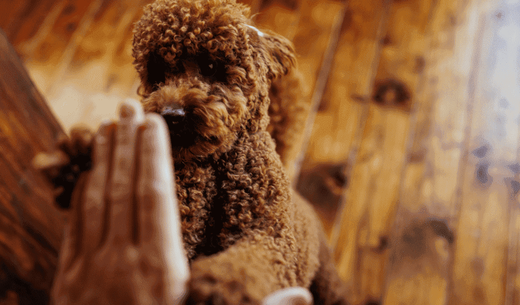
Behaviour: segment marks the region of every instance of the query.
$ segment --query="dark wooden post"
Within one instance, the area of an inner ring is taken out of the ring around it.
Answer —
[[[3,33],[0,29],[0,304],[46,304],[48,300],[48,292],[51,286],[61,240],[64,215],[54,204],[50,186],[32,166],[31,161],[37,153],[52,150],[58,138],[64,135],[62,129],[29,77],[21,61]]]

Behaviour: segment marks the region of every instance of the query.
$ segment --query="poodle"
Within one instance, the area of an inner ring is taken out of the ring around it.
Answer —
[[[317,304],[338,304],[344,302],[341,283],[337,275],[317,217],[311,207],[291,189],[273,140],[268,131],[270,102],[269,93],[273,81],[282,77],[292,70],[296,61],[293,46],[288,40],[272,32],[260,31],[251,25],[248,7],[231,0],[158,0],[147,6],[141,19],[136,23],[133,40],[134,63],[141,80],[139,91],[145,112],[156,112],[163,116],[169,127],[182,223],[182,229],[186,252],[191,263],[192,274],[190,282],[188,303],[203,304],[254,304],[273,291],[286,287],[299,286],[310,288]],[[271,113],[284,113],[276,108],[271,107]],[[278,109],[285,106],[278,102]]]
[[[346,297],[318,218],[310,205],[292,190],[272,136],[287,147],[277,146],[283,156],[288,147],[292,149],[290,129],[303,120],[287,118],[293,109],[298,119],[301,108],[279,98],[270,106],[270,96],[285,96],[275,91],[282,77],[292,72],[296,61],[293,46],[288,40],[272,32],[261,31],[251,25],[249,8],[232,0],[157,0],[145,7],[143,17],[135,24],[132,50],[135,67],[142,82],[138,90],[144,111],[158,113],[165,119],[169,130],[184,246],[191,267],[191,277],[188,283],[187,304],[259,304],[267,295],[282,288],[298,286],[309,288],[316,304],[346,304]],[[65,186],[60,203],[70,197],[71,176],[62,172],[62,181],[54,180],[55,184]],[[68,166],[78,172],[88,167]],[[273,118],[271,128],[269,112]]]

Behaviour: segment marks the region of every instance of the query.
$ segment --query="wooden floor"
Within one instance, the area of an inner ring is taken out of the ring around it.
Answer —
[[[352,304],[490,304],[520,304],[520,109],[520,0],[290,0],[250,0],[258,28],[271,28],[294,41],[306,84],[305,96],[312,101],[315,110],[310,114],[297,188],[315,204],[329,233],[339,270],[348,287]],[[16,48],[35,82],[66,129],[79,122],[95,127],[103,119],[114,115],[117,104],[125,97],[136,97],[137,77],[131,64],[130,48],[132,23],[141,15],[142,6],[151,0],[0,0],[0,25]]]

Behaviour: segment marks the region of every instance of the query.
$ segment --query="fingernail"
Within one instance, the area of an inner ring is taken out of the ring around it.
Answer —
[[[111,132],[115,126],[115,123],[112,121],[104,121],[100,126],[95,137],[95,141],[99,144],[102,144],[106,142]]]
[[[133,117],[135,114],[135,109],[129,105],[125,103],[121,105],[120,112],[120,117],[122,118],[126,118]]]
[[[107,121],[103,121],[100,125],[97,132],[99,134],[104,134],[108,133],[108,131],[114,127],[116,123],[115,122],[110,120],[105,120]]]
[[[101,126],[98,128],[103,128],[101,127],[106,126],[110,125],[115,124],[115,121],[111,119],[106,119],[102,120],[99,126]]]

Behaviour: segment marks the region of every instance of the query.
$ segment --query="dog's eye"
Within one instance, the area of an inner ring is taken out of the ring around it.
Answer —
[[[200,61],[199,59],[199,67],[202,75],[207,77],[211,77],[215,75],[216,74],[219,67],[217,62],[205,59],[201,59]]]
[[[147,64],[147,69],[148,83],[152,85],[152,86],[156,86],[161,83],[165,83],[165,77],[168,66],[162,57],[156,54],[151,54],[151,55]]]

